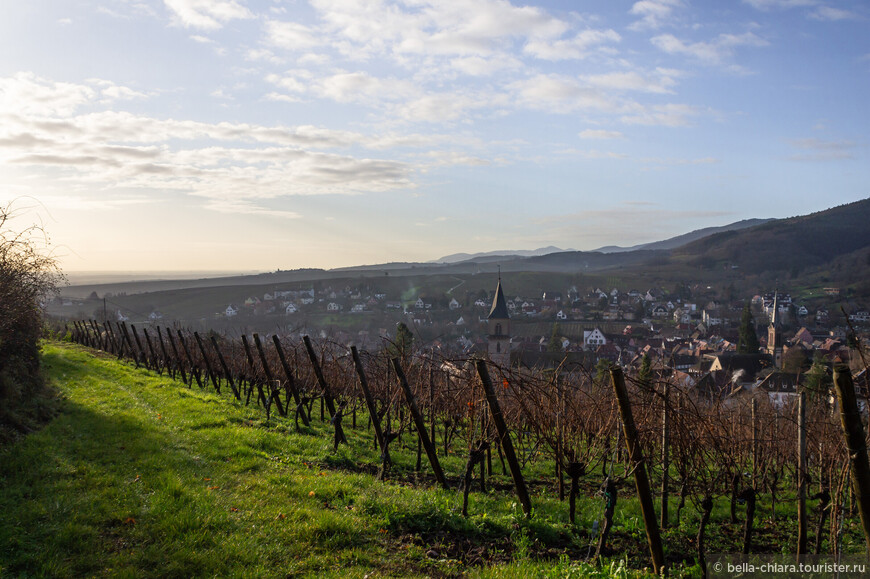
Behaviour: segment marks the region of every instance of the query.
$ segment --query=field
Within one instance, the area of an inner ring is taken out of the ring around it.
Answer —
[[[408,435],[390,448],[395,465],[387,482],[373,477],[380,461],[365,414],[344,418],[348,443],[333,450],[331,425],[312,416],[311,426],[296,429],[292,420],[267,415],[261,408],[201,390],[72,344],[48,343],[44,347],[44,371],[61,398],[62,413],[45,428],[0,452],[0,576],[111,577],[276,576],[358,577],[399,576],[543,577],[642,576],[650,565],[639,506],[629,482],[621,488],[609,548],[601,561],[587,560],[597,541],[591,529],[603,518],[604,500],[595,492],[602,479],[595,473],[583,478],[575,525],[568,522],[567,505],[556,494],[551,462],[531,462],[525,469],[535,511],[528,519],[519,508],[508,477],[496,465],[488,480],[487,490],[471,492],[467,518],[461,515],[462,492],[437,488],[425,464],[417,473],[415,439]],[[767,500],[758,500],[755,544],[759,552],[793,552],[795,504],[783,493],[774,518]],[[701,576],[691,557],[700,514],[691,500],[680,518],[664,531],[665,554],[676,575]],[[742,523],[728,523],[728,501],[717,500],[707,537],[709,553],[740,552]],[[452,489],[457,489],[467,449],[455,446],[441,460]],[[854,517],[845,520],[843,551],[853,551],[864,542]]]

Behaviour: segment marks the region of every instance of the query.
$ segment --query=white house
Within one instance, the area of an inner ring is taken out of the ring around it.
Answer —
[[[449,309],[451,310],[455,310],[461,308],[461,304],[454,298],[449,302]]]
[[[327,306],[327,311],[332,312],[336,312],[341,310],[342,306],[341,305],[334,302],[330,302]]]
[[[226,317],[230,317],[234,316],[238,314],[238,308],[231,304],[226,307],[225,313]]]
[[[288,315],[297,313],[298,309],[296,305],[292,303],[288,303],[285,309],[285,314],[289,314]]]
[[[556,315],[556,319],[563,321],[568,319],[567,313],[566,315],[563,310],[559,310]]]
[[[590,331],[584,329],[584,347],[587,349],[595,349],[598,347],[607,343],[606,337],[603,334],[598,327]]]

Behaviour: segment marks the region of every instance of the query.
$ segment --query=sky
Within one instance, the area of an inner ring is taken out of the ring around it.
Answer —
[[[18,214],[6,227],[40,223],[50,236],[53,254],[66,271],[138,270],[251,271],[434,260],[451,253],[554,247],[582,250],[649,242],[742,219],[797,216],[870,197],[870,6],[864,0],[581,0],[526,3],[486,0],[6,0],[0,9],[0,201]]]

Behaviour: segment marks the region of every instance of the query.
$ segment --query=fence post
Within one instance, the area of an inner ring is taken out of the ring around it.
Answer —
[[[611,368],[611,375],[616,397],[619,405],[626,445],[631,466],[634,471],[637,494],[640,502],[655,574],[661,574],[664,566],[664,554],[658,525],[656,518],[644,459],[642,455],[622,370],[620,367]]]

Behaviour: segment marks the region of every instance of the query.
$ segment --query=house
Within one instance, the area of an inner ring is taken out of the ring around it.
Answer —
[[[584,331],[583,335],[584,347],[588,350],[596,350],[598,347],[607,343],[607,339],[601,331],[600,329],[596,328],[590,331]]]
[[[232,304],[226,307],[225,313],[226,317],[232,317],[238,314],[238,308]]]
[[[562,321],[567,320],[568,318],[567,314],[565,314],[563,310],[559,310],[556,314],[556,319]]]
[[[761,381],[757,387],[759,391],[767,394],[772,405],[776,408],[781,408],[798,396],[798,382],[797,378],[794,374],[782,372],[773,372]]]
[[[152,312],[148,316],[150,320],[159,320],[163,318],[163,314],[156,310]]]
[[[352,306],[351,311],[353,313],[361,313],[366,311],[366,307],[365,304],[361,303],[357,303]]]
[[[455,310],[461,308],[461,304],[454,298],[452,298],[449,303],[448,306],[450,310]]]
[[[652,308],[651,313],[653,317],[666,317],[669,315],[669,311],[667,307],[663,305],[657,305]]]
[[[865,310],[861,310],[863,311],[858,311],[848,316],[849,321],[853,322],[864,323],[870,321],[870,312]]]
[[[343,308],[340,304],[333,302],[329,302],[327,306],[327,311],[332,312],[337,312],[342,310]]]
[[[288,303],[285,309],[285,314],[290,315],[290,314],[294,314],[298,312],[298,309],[296,305],[292,303]]]

